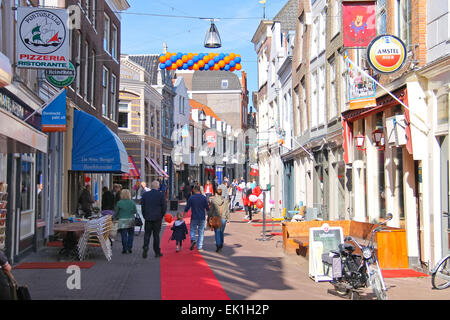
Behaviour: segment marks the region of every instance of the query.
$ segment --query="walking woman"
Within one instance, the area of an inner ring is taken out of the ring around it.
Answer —
[[[123,249],[122,254],[128,253],[132,253],[133,242],[134,236],[135,216],[137,213],[136,205],[131,199],[131,192],[127,189],[123,189],[120,193],[120,199],[117,203],[115,209],[115,214],[113,218],[114,220],[118,220],[118,230],[121,235]]]
[[[214,229],[215,234],[216,248],[216,252],[220,252],[222,250],[224,243],[224,232],[226,225],[230,218],[229,204],[228,199],[222,197],[222,189],[217,188],[214,196],[210,198],[210,209],[208,215],[208,222],[210,217],[219,216],[221,219],[221,226]]]

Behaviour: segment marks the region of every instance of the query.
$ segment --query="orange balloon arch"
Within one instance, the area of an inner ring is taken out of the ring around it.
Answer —
[[[214,70],[216,71],[221,70],[233,72],[234,71],[238,71],[242,69],[242,60],[240,54],[230,53],[228,54],[220,53],[170,53],[168,52],[159,56],[159,68],[169,70]]]

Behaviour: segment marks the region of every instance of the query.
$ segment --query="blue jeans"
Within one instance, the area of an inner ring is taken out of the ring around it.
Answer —
[[[216,229],[214,229],[215,235],[216,246],[221,247],[223,246],[224,242],[224,231],[226,226],[227,220],[222,218],[221,221],[221,227]]]
[[[133,246],[134,232],[134,227],[132,228],[123,229],[117,230],[120,232],[121,236],[122,243],[123,249],[124,251],[129,250],[131,250]]]
[[[191,220],[190,227],[190,236],[191,242],[196,240],[196,234],[198,234],[197,248],[202,250],[203,243],[205,226],[205,222],[206,220],[202,219],[204,220]]]

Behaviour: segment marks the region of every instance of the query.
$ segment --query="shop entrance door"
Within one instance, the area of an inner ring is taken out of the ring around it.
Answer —
[[[450,254],[450,240],[449,234],[450,230],[449,207],[449,149],[448,136],[444,136],[440,138],[441,149],[440,147],[441,169],[441,204],[442,240],[443,256]]]

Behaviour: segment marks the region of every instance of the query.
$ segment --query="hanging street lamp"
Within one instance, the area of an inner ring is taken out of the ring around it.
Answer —
[[[211,19],[211,25],[209,30],[206,34],[204,42],[204,47],[209,48],[219,48],[222,46],[221,43],[221,39],[217,28],[215,24],[214,23],[214,19]]]

